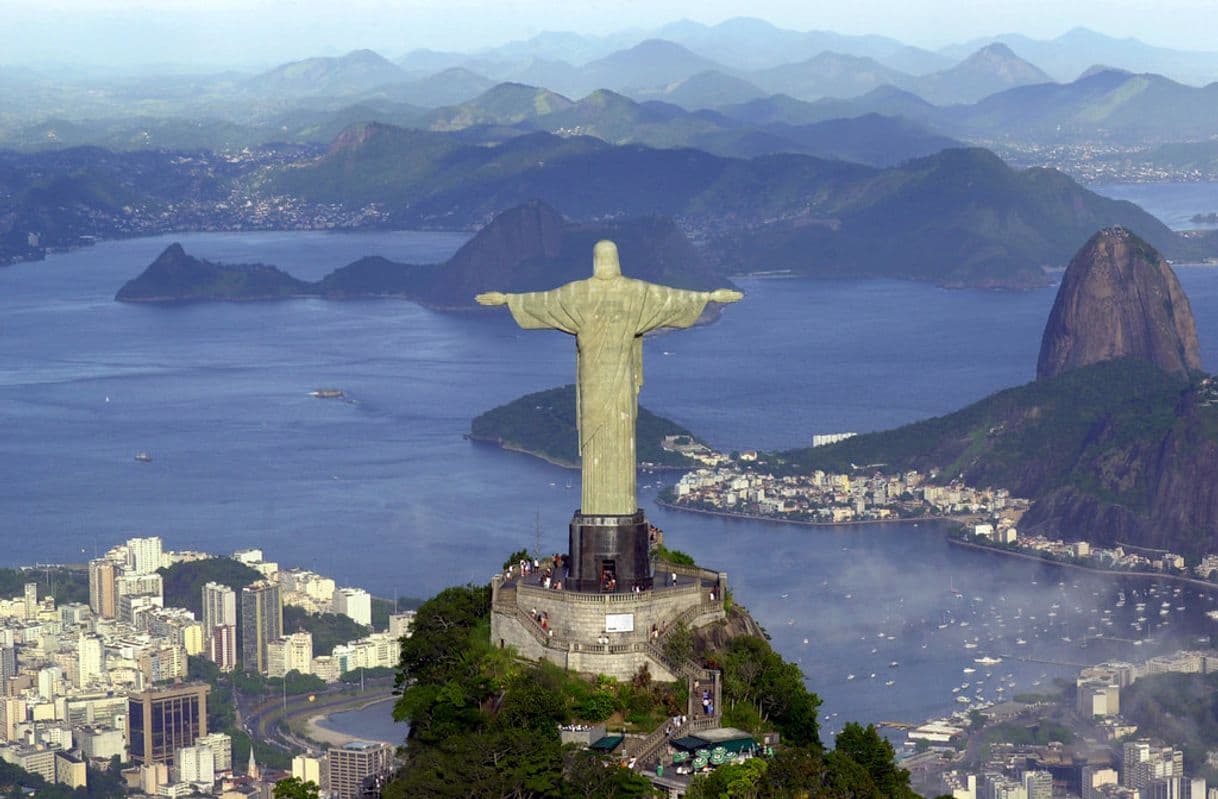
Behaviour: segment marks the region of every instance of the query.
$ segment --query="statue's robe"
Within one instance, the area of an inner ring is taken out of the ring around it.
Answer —
[[[507,294],[507,303],[517,324],[524,329],[556,329],[577,336],[577,414],[582,471],[581,512],[585,515],[629,515],[637,512],[636,481],[636,438],[637,396],[643,382],[642,335],[659,327],[689,327],[698,319],[710,297],[710,293],[677,289],[619,276],[608,280],[593,278],[575,281],[549,291]]]

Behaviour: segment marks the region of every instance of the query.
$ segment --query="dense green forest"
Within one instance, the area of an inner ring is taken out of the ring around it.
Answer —
[[[25,583],[37,583],[39,600],[47,596],[54,596],[57,605],[68,603],[89,604],[88,577],[87,570],[56,566],[21,569],[6,568],[0,569],[0,597],[23,597]]]
[[[347,616],[329,613],[312,614],[299,607],[290,605],[283,608],[283,627],[285,635],[300,630],[306,631],[312,634],[314,655],[330,655],[335,645],[344,643],[364,637],[370,633],[370,628],[357,623]]]
[[[164,603],[166,607],[183,607],[195,613],[196,617],[202,619],[202,587],[209,582],[215,582],[232,588],[238,595],[238,605],[241,588],[262,579],[262,575],[245,564],[229,558],[220,557],[194,561],[182,562],[157,570],[163,577]]]

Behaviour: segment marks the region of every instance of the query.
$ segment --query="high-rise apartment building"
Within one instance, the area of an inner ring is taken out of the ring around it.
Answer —
[[[103,642],[100,636],[83,634],[78,639],[78,686],[83,688],[89,685],[103,674]]]
[[[163,547],[161,537],[155,536],[151,537],[127,539],[126,543],[127,559],[126,572],[130,574],[151,574],[156,572],[161,566]]]
[[[341,747],[330,748],[327,753],[328,790],[338,799],[358,799],[361,795],[361,787],[367,778],[386,777],[392,772],[394,749],[389,744],[380,742],[352,741]]]
[[[196,745],[210,748],[214,755],[214,767],[216,772],[228,772],[232,770],[232,739],[228,734],[218,732],[199,737],[196,741]]]
[[[242,661],[242,668],[248,672],[268,673],[267,645],[281,637],[283,633],[282,608],[280,589],[277,583],[261,580],[242,589],[240,618]]]
[[[119,567],[114,561],[102,558],[89,561],[89,580],[90,606],[94,613],[103,618],[112,619],[116,617],[117,609],[116,579],[119,575]]]
[[[197,745],[181,748],[176,751],[174,761],[174,772],[177,782],[211,786],[216,780],[215,754],[209,746]]]
[[[235,628],[237,624],[237,615],[236,592],[228,586],[213,582],[209,582],[202,588],[202,603],[203,625],[207,635],[216,627],[227,625]]]
[[[211,688],[205,684],[197,683],[154,689],[129,695],[127,727],[130,755],[135,762],[142,764],[171,763],[178,749],[193,746],[200,737],[207,735],[207,695]]]
[[[332,608],[334,613],[338,615],[344,615],[361,625],[371,626],[371,596],[366,590],[355,588],[340,588],[334,592],[332,600]]]
[[[24,586],[24,607],[26,619],[32,619],[37,616],[38,606],[38,590],[37,583],[26,583]]]
[[[210,632],[205,651],[207,658],[217,665],[221,671],[233,671],[237,665],[236,636],[236,627],[232,625],[223,625],[213,628]]]

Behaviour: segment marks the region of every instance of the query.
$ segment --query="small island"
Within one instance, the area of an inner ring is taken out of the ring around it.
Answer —
[[[575,386],[568,385],[527,395],[481,414],[472,421],[468,439],[494,443],[506,449],[526,453],[567,468],[579,468]],[[638,414],[636,452],[641,467],[655,469],[687,469],[715,463],[716,454],[687,429],[640,406]]]
[[[1192,216],[1190,221],[1195,224],[1218,224],[1218,212],[1210,212],[1208,213],[1199,213]]]

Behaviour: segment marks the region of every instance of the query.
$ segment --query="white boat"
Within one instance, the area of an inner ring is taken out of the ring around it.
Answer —
[[[974,659],[974,662],[984,665],[990,665],[997,664],[1002,662],[1002,658],[989,656],[982,656],[984,657]]]

